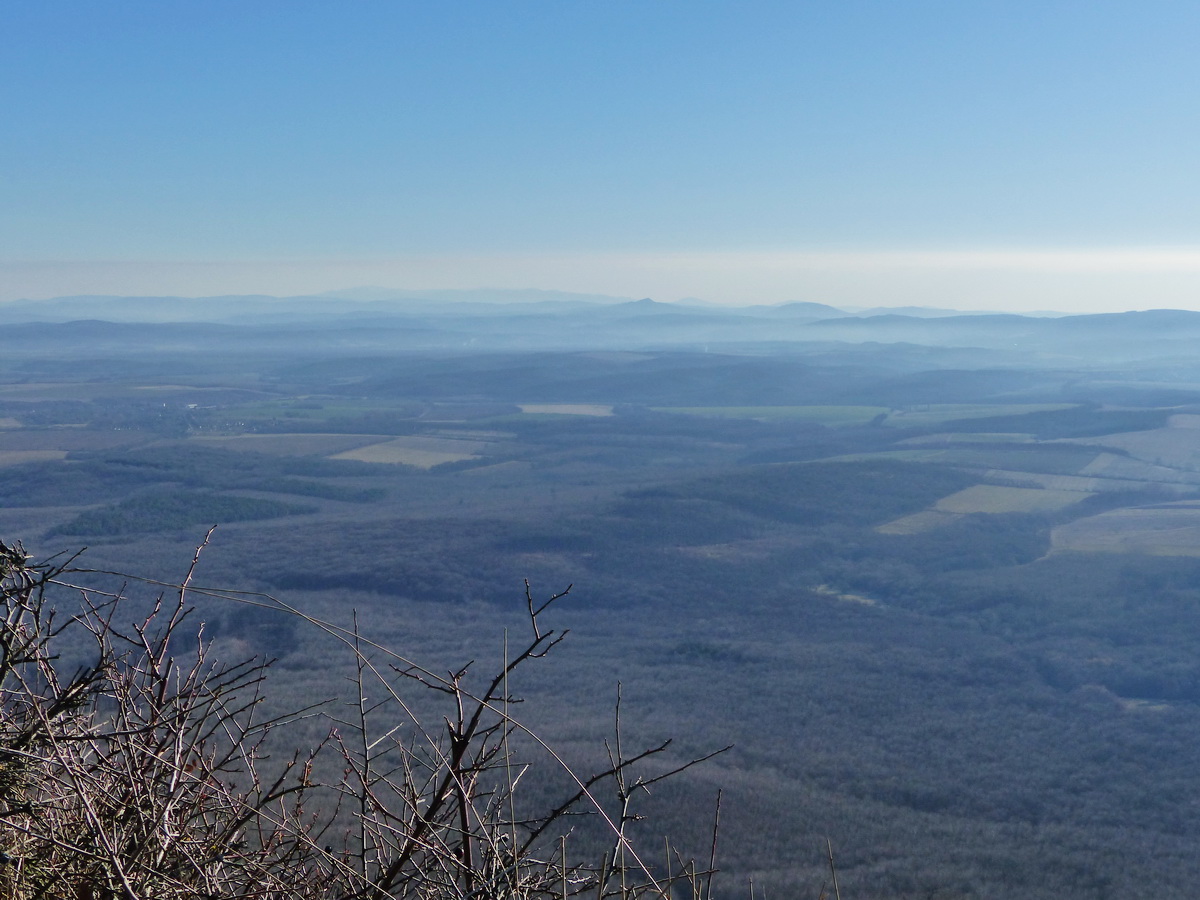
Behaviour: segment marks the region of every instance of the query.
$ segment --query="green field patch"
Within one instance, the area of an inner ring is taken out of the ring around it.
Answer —
[[[950,421],[1018,415],[1032,413],[1057,411],[1074,408],[1077,404],[939,404],[921,405],[906,409],[892,411],[885,424],[901,427],[923,426]]]
[[[17,419],[9,417],[0,417],[0,429],[9,429],[22,427],[22,423]]]
[[[488,445],[484,442],[420,436],[407,436],[371,444],[335,454],[330,458],[355,460],[372,463],[406,465],[427,469],[442,464],[482,458],[477,451]]]
[[[1061,525],[1052,530],[1051,537],[1051,551],[1069,551],[1095,553],[1117,553],[1171,556],[1200,557],[1200,504],[1196,500],[1176,503],[1114,510]]]
[[[864,424],[889,413],[888,407],[872,406],[746,406],[742,407],[653,407],[654,411],[675,414],[717,418],[734,418],[764,421],[781,420],[793,420],[810,421],[827,425]]]
[[[191,443],[231,450],[282,456],[331,456],[378,442],[386,436],[361,434],[291,433],[276,434],[250,434],[215,436],[196,436],[188,439]]]

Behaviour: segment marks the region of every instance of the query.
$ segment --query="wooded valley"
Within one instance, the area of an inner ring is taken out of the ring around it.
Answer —
[[[572,634],[557,656],[521,687],[532,728],[574,759],[601,755],[619,680],[626,730],[641,743],[673,737],[672,760],[734,748],[645,797],[645,830],[704,852],[717,788],[724,789],[717,893],[736,897],[751,879],[770,896],[817,897],[827,877],[826,837],[835,848],[843,897],[1191,897],[1200,875],[1193,839],[1200,829],[1200,366],[1200,313],[1065,317],[843,317],[803,306],[729,314],[645,304],[451,311],[323,308],[289,320],[273,305],[172,320],[108,321],[101,300],[87,319],[68,306],[60,321],[8,321],[0,371],[0,537],[42,557],[86,548],[86,565],[177,582],[210,525],[219,525],[195,575],[206,586],[267,593],[335,622],[357,615],[373,639],[437,669],[500,656],[504,629],[521,620],[525,579],[541,594],[574,586],[553,615]],[[271,694],[282,707],[338,696],[343,680],[318,637],[268,609],[215,602],[198,610],[218,653],[276,656]]]

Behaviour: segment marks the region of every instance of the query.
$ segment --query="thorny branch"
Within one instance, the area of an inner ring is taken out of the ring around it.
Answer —
[[[568,634],[544,627],[543,616],[571,587],[539,603],[525,582],[525,606],[532,637],[499,665],[475,690],[469,664],[442,676],[367,639],[355,619],[349,629],[319,620],[267,595],[198,588],[192,582],[211,529],[198,547],[184,579],[176,585],[76,567],[77,557],[35,564],[21,546],[0,543],[0,897],[148,900],[152,898],[319,898],[323,900],[562,898],[584,894],[626,898],[710,895],[716,852],[703,870],[668,846],[666,870],[656,873],[640,857],[628,837],[635,795],[715,754],[693,759],[652,776],[638,773],[641,763],[668,750],[670,741],[625,756],[618,703],[608,767],[589,775],[578,775],[545,741],[510,714],[512,673],[549,654]],[[328,702],[286,714],[268,715],[264,685],[269,662],[254,659],[230,663],[215,659],[201,627],[189,633],[190,604],[197,595],[268,608],[293,616],[342,643],[355,663],[347,715]],[[542,750],[575,783],[575,790],[541,814],[518,816],[514,798],[528,765],[514,761],[513,735]],[[593,814],[613,838],[602,859],[568,861],[569,818],[581,812]],[[291,751],[280,765],[269,761],[286,725],[320,716],[329,721],[328,737],[308,752]],[[440,727],[421,726],[400,688],[410,683],[446,696],[451,706]],[[118,628],[116,612],[134,605],[126,592],[129,582],[164,589],[134,626]],[[78,657],[83,638],[89,648],[87,662],[68,668],[61,647]],[[63,620],[53,606],[74,594],[78,610]],[[611,809],[598,792],[612,784],[616,803]],[[322,777],[340,759],[341,777]],[[103,588],[101,578],[117,577],[119,587]]]

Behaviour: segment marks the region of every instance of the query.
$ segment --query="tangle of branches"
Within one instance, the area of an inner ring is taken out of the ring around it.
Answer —
[[[348,698],[282,714],[265,712],[266,661],[219,661],[189,615],[194,595],[219,593],[192,586],[192,570],[178,586],[127,580],[117,588],[96,587],[100,573],[77,566],[78,560],[35,563],[21,547],[0,544],[0,898],[114,900],[319,898],[325,900],[618,897],[711,897],[716,845],[715,816],[711,857],[701,866],[668,847],[665,865],[650,866],[628,837],[638,793],[700,760],[646,772],[645,761],[666,751],[667,743],[628,755],[621,746],[619,704],[615,738],[602,771],[579,775],[511,714],[511,673],[547,656],[565,635],[545,626],[548,611],[567,591],[538,602],[525,584],[528,637],[490,676],[468,678],[468,668],[440,676],[373,643],[356,626],[338,628],[264,595],[221,593],[228,601],[270,606],[328,634],[344,647],[355,671]],[[517,737],[566,773],[570,789],[538,814],[519,813],[516,796],[526,772],[511,746]],[[325,716],[328,737],[313,749],[270,758],[290,724]],[[437,692],[449,712],[437,728],[419,727],[409,707],[413,690]],[[590,814],[608,836],[601,852],[573,853],[572,816]],[[137,604],[128,595],[128,583],[151,592]],[[122,625],[131,609],[142,609],[133,625]]]

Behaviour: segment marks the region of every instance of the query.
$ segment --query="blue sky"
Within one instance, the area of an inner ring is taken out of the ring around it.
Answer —
[[[1200,3],[1072,2],[617,2],[95,2],[43,2],[0,7],[0,300],[70,293],[301,293],[372,283],[395,287],[532,287],[740,303],[808,300],[861,305],[922,303],[965,308],[1049,309],[1200,308]]]

